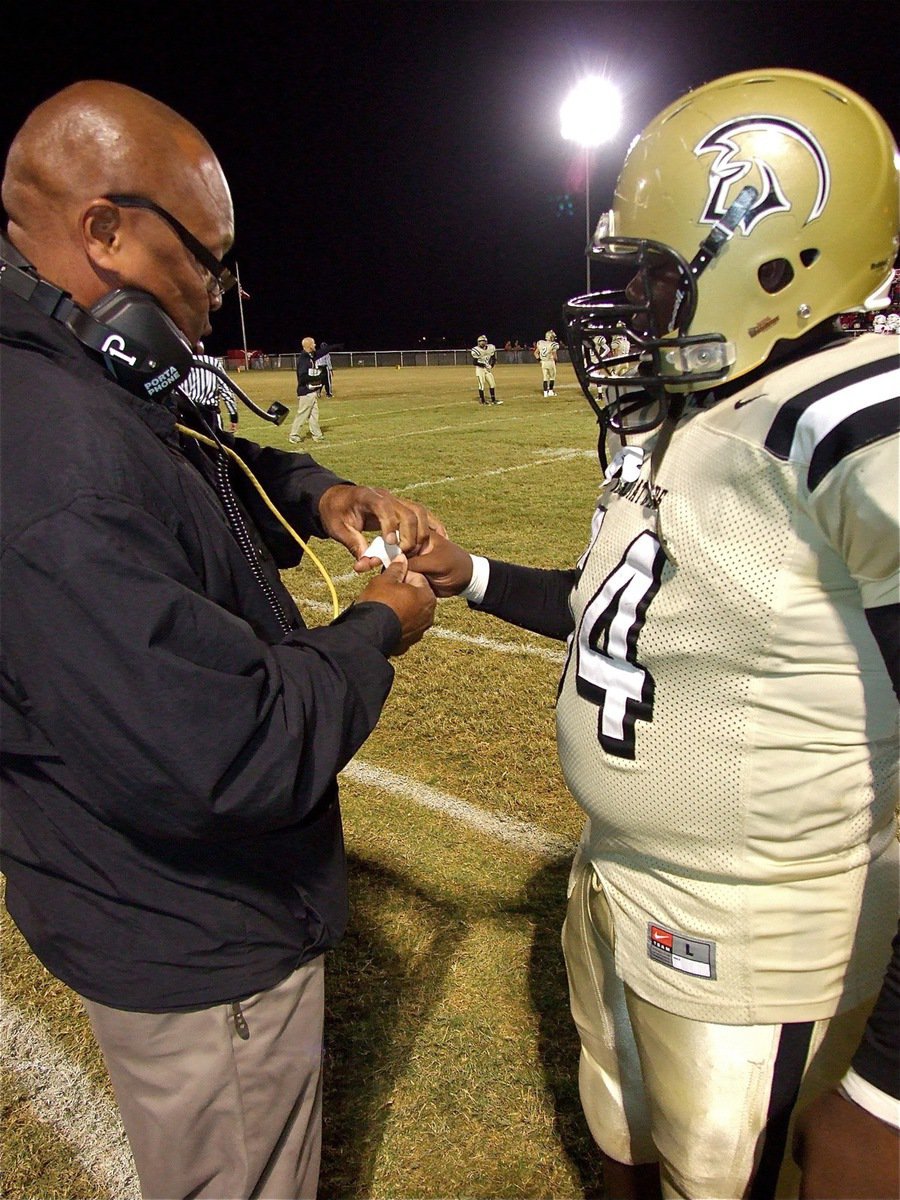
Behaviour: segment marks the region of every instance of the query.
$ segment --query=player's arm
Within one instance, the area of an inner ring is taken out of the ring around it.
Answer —
[[[807,1200],[849,1200],[900,1195],[900,934],[894,940],[883,984],[859,1047],[840,1087],[816,1098],[798,1119],[793,1153],[803,1172],[800,1196]],[[860,587],[866,618],[895,692],[899,697],[898,644],[900,637],[900,605],[896,602],[898,570],[897,501],[895,480],[897,443],[895,427],[887,424],[897,411],[889,375],[869,384],[880,386],[891,403],[868,408],[866,420],[847,427],[843,442],[830,449],[836,460],[810,492],[810,511]]]
[[[574,630],[574,619],[568,600],[578,579],[578,570],[546,569],[534,568],[492,559],[475,559],[474,566],[488,572],[481,598],[464,593],[472,608],[498,617],[519,627],[544,636],[564,641]]]
[[[432,588],[439,597],[462,595],[476,610],[489,613],[517,626],[557,640],[565,640],[574,629],[574,620],[569,604],[569,597],[578,577],[578,570],[545,570],[474,556],[445,538],[432,533],[428,550],[409,560],[410,569],[426,576]]]

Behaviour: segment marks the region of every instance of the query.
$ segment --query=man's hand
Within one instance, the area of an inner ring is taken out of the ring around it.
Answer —
[[[411,555],[409,561],[410,570],[417,572],[424,576],[436,596],[443,597],[458,595],[470,583],[472,576],[472,559],[469,553],[437,532],[432,532],[427,545],[418,555]]]
[[[435,595],[422,575],[409,571],[406,557],[400,554],[382,573],[371,580],[357,598],[357,602],[375,602],[385,604],[393,610],[400,621],[402,629],[400,641],[391,652],[391,656],[402,654],[422,638],[433,623],[436,606]]]
[[[793,1154],[802,1171],[800,1200],[894,1200],[900,1193],[900,1133],[833,1089],[820,1096],[807,1107],[798,1119],[794,1136]]]
[[[415,502],[401,500],[385,489],[339,483],[325,491],[319,502],[319,517],[330,537],[346,546],[355,559],[363,557],[368,546],[363,530],[379,531],[388,542],[399,544],[404,552],[418,553],[426,546],[432,531],[444,536],[446,532],[443,523],[425,507]]]

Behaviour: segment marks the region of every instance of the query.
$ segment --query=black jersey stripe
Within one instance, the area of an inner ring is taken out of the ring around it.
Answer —
[[[788,1127],[805,1069],[813,1030],[813,1022],[786,1024],[782,1026],[773,1072],[766,1126],[759,1160],[748,1194],[750,1200],[772,1200],[775,1196],[779,1173],[787,1146]]]
[[[787,401],[780,409],[766,437],[765,448],[779,459],[788,460],[798,421],[813,404],[829,395],[837,393],[845,388],[890,372],[897,367],[897,356],[887,356],[824,380]]]
[[[865,446],[895,434],[900,430],[900,400],[893,397],[853,413],[827,433],[817,445],[811,459],[807,477],[807,486],[811,493],[833,467],[848,455]]]

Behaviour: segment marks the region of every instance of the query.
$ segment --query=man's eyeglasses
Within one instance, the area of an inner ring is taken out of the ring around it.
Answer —
[[[210,291],[221,296],[236,283],[236,278],[229,268],[215,258],[213,254],[173,216],[166,209],[152,201],[138,195],[116,194],[103,197],[108,201],[121,207],[143,209],[154,213],[165,221],[177,235],[183,245],[193,256],[211,277]]]

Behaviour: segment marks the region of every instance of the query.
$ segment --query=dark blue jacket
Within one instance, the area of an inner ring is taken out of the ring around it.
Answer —
[[[300,560],[300,551],[237,472],[234,483],[270,594],[259,584],[225,517],[208,451],[178,434],[173,410],[125,393],[65,328],[9,294],[2,304],[2,659],[0,663],[3,804],[1,849],[9,912],[37,955],[52,973],[86,997],[123,1009],[166,1011],[210,1005],[263,990],[338,940],[347,922],[346,874],[336,776],[374,728],[393,679],[387,656],[400,635],[399,621],[385,604],[354,605],[331,625],[307,630],[277,571]],[[340,479],[308,458],[221,435],[240,453],[302,537],[325,536],[317,515],[319,497]]]

